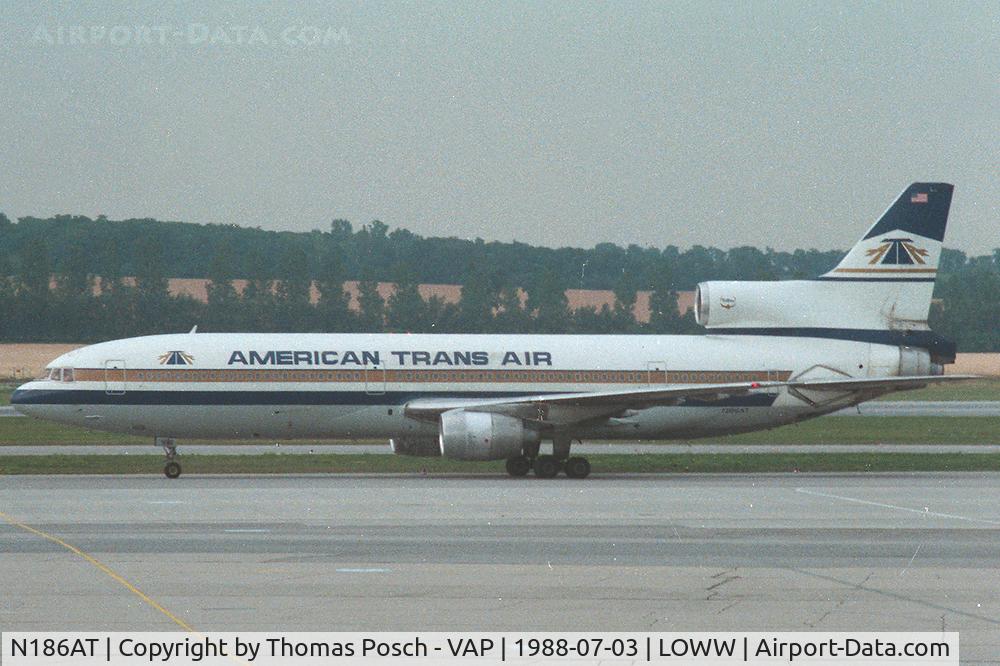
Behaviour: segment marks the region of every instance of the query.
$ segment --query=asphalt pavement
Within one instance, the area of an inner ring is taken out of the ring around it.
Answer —
[[[587,481],[492,478],[394,476],[184,477],[174,482],[155,477],[0,477],[0,511],[17,525],[0,522],[0,630],[176,630],[169,617],[66,545],[80,550],[195,630],[378,630],[927,631],[960,631],[962,663],[1000,663],[1000,527],[998,474],[912,474],[595,476]]]

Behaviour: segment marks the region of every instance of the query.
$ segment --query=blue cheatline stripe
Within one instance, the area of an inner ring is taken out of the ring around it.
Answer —
[[[874,278],[852,277],[833,277],[822,276],[811,279],[813,281],[827,281],[850,282],[885,282],[889,283],[906,282],[922,282],[931,283],[935,282],[936,278]]]
[[[128,391],[122,394],[111,394],[98,390],[22,390],[14,391],[10,403],[17,405],[159,405],[186,406],[224,405],[241,406],[306,405],[366,406],[371,405],[403,405],[416,399],[433,398],[463,399],[516,398],[527,396],[550,395],[555,393],[523,392],[434,392],[390,391],[380,394],[369,394],[362,391]],[[765,393],[730,397],[715,401],[688,399],[678,406],[771,406],[778,395]]]
[[[709,335],[748,335],[823,338],[901,346],[921,347],[953,357],[956,350],[956,344],[929,330],[916,330],[912,331],[863,329],[805,327],[800,328],[710,328],[705,331]]]

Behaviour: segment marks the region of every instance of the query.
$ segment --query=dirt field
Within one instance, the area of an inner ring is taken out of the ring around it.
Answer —
[[[30,379],[38,376],[47,364],[60,355],[81,346],[77,344],[0,344],[0,379]]]
[[[46,365],[56,357],[82,345],[74,344],[0,344],[0,379],[28,379],[38,376]],[[1000,354],[959,354],[956,363],[947,367],[948,374],[974,374],[986,376],[1000,376]]]
[[[972,374],[995,377],[1000,376],[1000,354],[992,353],[982,353],[978,354],[957,354],[956,363],[947,367],[947,374]]]

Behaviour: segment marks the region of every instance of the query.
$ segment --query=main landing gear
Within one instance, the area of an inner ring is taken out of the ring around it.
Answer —
[[[157,437],[155,441],[157,445],[163,448],[166,460],[164,471],[165,476],[170,479],[177,479],[181,474],[181,466],[176,460],[177,455],[176,446],[176,441],[172,438],[165,438]]]
[[[533,468],[536,478],[555,478],[562,470],[568,478],[579,479],[587,478],[591,471],[590,461],[583,457],[569,457],[570,440],[559,438],[553,442],[553,455],[537,455],[537,449],[533,458],[523,455],[510,458],[506,461],[506,469],[508,474],[513,477],[525,477]]]

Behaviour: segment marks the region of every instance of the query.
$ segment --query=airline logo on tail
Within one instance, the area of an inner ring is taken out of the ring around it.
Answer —
[[[917,282],[933,282],[938,266],[954,186],[947,183],[917,182],[908,186],[834,269],[820,278],[828,280],[846,280]]]
[[[929,254],[927,250],[917,247],[910,238],[884,238],[878,247],[867,250],[866,255],[870,257],[869,265],[883,264],[881,265],[925,264]]]

